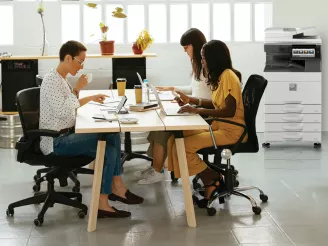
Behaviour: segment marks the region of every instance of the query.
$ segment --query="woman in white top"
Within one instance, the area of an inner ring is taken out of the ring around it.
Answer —
[[[99,134],[75,134],[74,129],[76,117],[76,109],[86,104],[91,101],[102,103],[106,96],[101,94],[82,98],[79,98],[79,91],[87,85],[87,78],[84,74],[79,78],[74,88],[70,86],[66,78],[68,74],[75,76],[80,69],[82,69],[86,58],[86,47],[82,44],[76,41],[69,41],[62,45],[59,54],[60,62],[56,69],[54,69],[45,75],[41,86],[40,95],[40,123],[39,128],[60,131],[61,135],[53,139],[48,137],[42,137],[40,147],[44,155],[52,154],[70,156],[86,155],[87,156],[96,157],[97,147],[97,143],[99,138]],[[128,217],[132,214],[127,211],[117,209],[109,205],[108,200],[120,201],[127,204],[138,204],[142,203],[144,199],[130,192],[125,186],[121,177],[122,169],[121,171],[120,148],[121,145],[119,133],[115,133],[106,135],[106,146],[99,202],[98,214],[98,218],[110,217],[119,218]]]
[[[211,99],[211,89],[207,86],[201,62],[201,49],[206,42],[206,39],[203,33],[199,30],[195,28],[191,28],[181,36],[180,42],[190,59],[192,67],[192,83],[188,86],[157,87],[158,90],[172,91],[180,91],[191,96],[207,99]],[[147,154],[153,158],[153,165],[145,170],[136,172],[135,174],[139,179],[138,184],[152,184],[164,180],[163,168],[166,157],[166,146],[168,140],[172,134],[171,132],[165,132],[161,131],[159,132],[151,132],[147,138],[150,143]],[[179,105],[182,106],[184,102],[178,101]]]

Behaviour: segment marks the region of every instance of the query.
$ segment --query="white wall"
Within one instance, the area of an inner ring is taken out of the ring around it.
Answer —
[[[182,48],[179,44],[155,44],[146,52],[153,52],[157,53],[157,57],[147,59],[147,76],[150,81],[156,85],[185,85],[191,82],[190,74],[191,68],[189,60]],[[14,11],[15,15],[14,24],[14,46],[0,47],[0,51],[6,51],[10,52],[14,55],[33,55],[40,54],[39,47],[42,40],[41,22],[40,17],[36,12],[37,4],[26,3],[22,2],[14,2]],[[263,43],[228,43],[231,53],[234,67],[242,72],[244,84],[250,75],[254,73],[262,75],[265,61],[265,55],[263,47]],[[45,2],[45,9],[50,11],[46,11],[45,16],[45,20],[48,40],[50,45],[50,50],[49,55],[54,55],[58,53],[61,43],[59,18],[60,20],[60,9],[58,4],[49,2]],[[94,79],[92,83],[88,86],[88,89],[98,89],[107,88],[111,79],[111,60],[101,59],[88,59],[85,66],[85,70],[93,73]],[[54,60],[39,60],[39,71],[42,76],[49,68],[56,66],[58,61]],[[257,120],[258,122],[257,127],[258,131],[263,131],[263,110],[261,106],[259,111]],[[115,45],[116,52],[132,52],[131,45]],[[99,45],[95,44],[87,45],[89,53],[100,53]]]
[[[327,63],[326,57],[328,57],[328,51],[326,43],[328,39],[328,28],[327,30],[328,16],[327,12],[328,6],[328,0],[317,0],[313,1],[305,0],[275,0],[273,8],[273,22],[274,26],[287,27],[295,27],[316,26],[316,32],[321,36],[323,44],[322,47],[322,72],[323,76],[322,85],[322,95],[323,101],[322,107],[323,117],[322,115],[323,122],[322,126],[324,131],[328,131],[328,114],[325,113],[328,106],[328,100],[324,95],[328,92],[327,77],[328,64]]]

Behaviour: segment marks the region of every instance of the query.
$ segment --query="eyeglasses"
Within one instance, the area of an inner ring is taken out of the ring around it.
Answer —
[[[80,65],[83,66],[85,61],[82,61],[78,59],[75,57],[72,58],[76,60],[77,60]]]

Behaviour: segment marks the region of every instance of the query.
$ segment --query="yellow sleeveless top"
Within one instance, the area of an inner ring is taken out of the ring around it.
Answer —
[[[229,94],[235,98],[236,102],[236,111],[234,116],[229,118],[221,118],[245,125],[244,116],[244,107],[242,97],[242,90],[239,78],[237,76],[232,70],[226,69],[221,75],[219,79],[219,84],[218,88],[214,91],[212,91],[212,101],[215,109],[222,109],[226,107],[225,100]],[[224,132],[228,137],[237,141],[243,132],[243,128],[239,126],[234,125],[222,122],[214,121],[212,125],[213,130],[220,130]],[[247,137],[246,135],[243,142],[246,141]]]

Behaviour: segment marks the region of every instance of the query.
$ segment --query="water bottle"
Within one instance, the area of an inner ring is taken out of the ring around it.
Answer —
[[[143,97],[143,103],[148,103],[150,102],[149,97],[149,92],[148,83],[148,79],[144,79],[143,84],[142,92],[143,94],[142,99]]]

